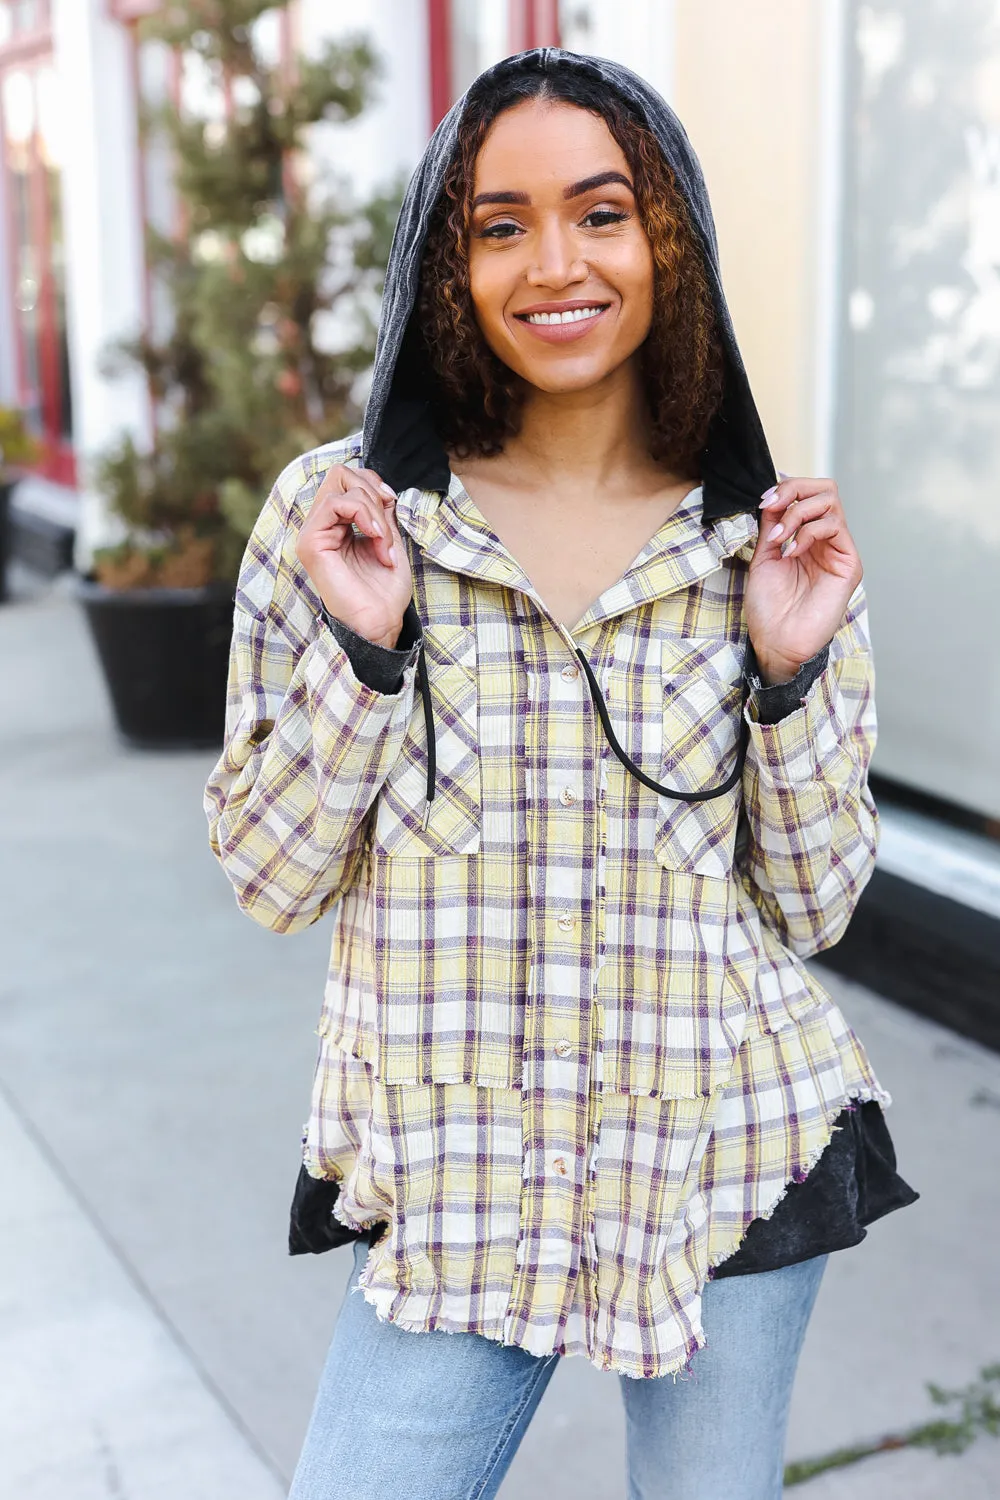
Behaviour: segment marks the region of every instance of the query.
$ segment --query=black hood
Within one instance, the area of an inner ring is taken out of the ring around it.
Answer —
[[[416,302],[420,265],[430,220],[457,144],[458,129],[470,95],[484,80],[501,80],[512,73],[544,73],[555,64],[577,70],[618,93],[654,134],[686,200],[701,246],[714,302],[725,359],[724,393],[700,459],[704,521],[757,509],[763,492],[778,480],[737,343],[722,286],[714,221],[700,165],[676,113],[648,83],[618,63],[553,48],[539,48],[508,57],[480,76],[437,126],[408,185],[395,231],[387,269],[372,383],[363,426],[363,462],[398,491],[411,487],[447,491],[450,475],[446,452],[433,427],[426,398],[427,380],[418,352],[419,341],[407,333]]]

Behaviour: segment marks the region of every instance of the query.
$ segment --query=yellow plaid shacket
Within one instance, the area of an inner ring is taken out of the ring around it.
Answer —
[[[609,747],[574,650],[582,646],[599,682],[621,747],[654,780],[685,791],[716,787],[730,771],[738,740],[745,633],[741,602],[758,521],[747,513],[703,525],[696,488],[571,632],[554,619],[455,477],[447,495],[411,489],[395,509],[411,562],[436,727],[436,790],[425,824],[426,734],[412,646],[397,694],[382,694],[358,681],[295,554],[296,534],[329,465],[360,462],[357,437],[304,455],[280,475],[246,549],[236,600],[225,746],[205,793],[211,841],[245,911],[268,929],[291,933],[332,912],[333,943],[304,1161],[310,1174],[340,1182],[335,1217],[354,1229],[384,1220],[390,1228],[370,1251],[360,1290],[380,1315],[407,1329],[469,1330],[542,1356],[558,1351],[637,1378],[679,1372],[704,1341],[699,1309],[706,1277],[821,1155],[838,1112],[852,1099],[891,1103],[854,1032],[802,960],[840,938],[873,867],[879,826],[866,775],[877,732],[864,589],[859,585],[803,706],[775,725],[757,723],[752,696],[744,711],[750,738],[742,779],[725,796],[689,804],[660,796],[630,775]]]

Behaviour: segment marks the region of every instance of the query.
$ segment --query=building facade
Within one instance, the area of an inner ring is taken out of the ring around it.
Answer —
[[[647,76],[678,110],[704,167],[715,211],[730,306],[778,467],[788,473],[836,475],[865,566],[879,679],[880,736],[874,769],[905,805],[954,831],[946,855],[934,854],[921,826],[885,823],[883,864],[992,919],[1000,919],[1000,749],[1000,588],[1000,7],[992,0],[959,0],[945,12],[934,0],[814,0],[501,0],[300,0],[257,23],[273,48],[311,48],[337,33],[366,32],[384,61],[378,101],[354,124],[318,131],[314,150],[349,170],[362,193],[412,168],[434,124],[483,66],[526,46],[555,44],[614,57]],[[159,0],[0,0],[0,401],[22,405],[44,442],[43,476],[79,515],[79,558],[108,528],[87,481],[88,458],[125,427],[142,436],[150,429],[149,397],[140,379],[107,381],[98,368],[103,347],[154,316],[143,252],[143,224],[170,225],[170,164],[139,149],[139,98],[164,97],[208,119],[220,107],[217,84],[136,40],[135,20]]]

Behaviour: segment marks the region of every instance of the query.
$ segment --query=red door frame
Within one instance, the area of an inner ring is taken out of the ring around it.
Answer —
[[[430,125],[431,132],[448,111],[452,102],[451,70],[452,66],[451,27],[451,9],[450,0],[427,0],[429,72]]]

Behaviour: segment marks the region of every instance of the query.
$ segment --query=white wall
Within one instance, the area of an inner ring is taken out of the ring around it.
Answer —
[[[135,374],[111,382],[98,374],[98,358],[111,339],[136,332],[143,320],[143,256],[138,194],[136,111],[132,85],[128,33],[124,27],[108,19],[104,0],[53,0],[54,55],[66,120],[63,206],[65,220],[67,317],[74,414],[74,441],[80,463],[81,521],[77,543],[77,565],[87,568],[92,548],[115,534],[100,501],[88,484],[89,461],[125,428],[145,440],[149,430],[149,404],[144,378]]]
[[[675,31],[674,0],[562,0],[560,7],[560,24],[563,46],[568,50],[607,57],[630,68],[652,84],[668,102],[673,102],[675,53],[674,35]]]
[[[428,45],[425,4],[420,0],[353,0],[350,6],[332,6],[328,0],[300,0],[299,43],[307,53],[316,51],[325,41],[361,34],[370,41],[384,68],[372,103],[357,120],[346,125],[317,127],[313,147],[322,165],[343,172],[351,179],[360,198],[387,184],[397,175],[410,176],[428,138],[430,114]]]
[[[756,0],[752,6],[733,6],[730,0],[676,0],[676,108],[702,166],[718,233],[722,278],[740,346],[776,467],[791,474],[817,474],[818,421],[827,422],[829,399],[819,400],[819,377],[831,361],[829,315],[819,293],[820,275],[830,276],[827,253],[838,228],[821,209],[830,181],[826,149],[827,67],[822,51],[828,39],[826,4],[789,4],[787,0]]]

